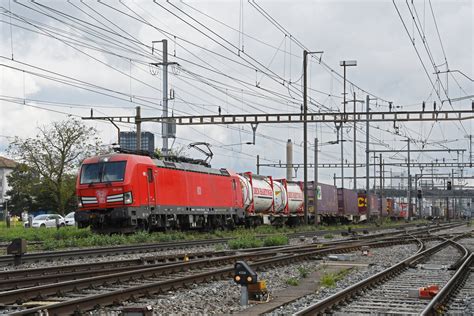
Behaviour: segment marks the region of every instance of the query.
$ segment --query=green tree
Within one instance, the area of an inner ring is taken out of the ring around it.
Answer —
[[[41,178],[38,173],[31,169],[25,164],[18,164],[14,170],[6,177],[9,184],[10,188],[6,193],[10,198],[9,203],[9,208],[13,214],[20,215],[22,211],[28,211],[40,209],[48,210],[51,209],[57,209],[57,206],[54,202],[54,198],[51,191],[43,184]]]
[[[10,143],[9,152],[12,156],[16,157],[25,165],[31,173],[33,178],[36,177],[39,179],[40,187],[37,191],[30,191],[30,193],[36,192],[39,197],[43,196],[42,191],[51,197],[50,208],[54,209],[62,215],[75,198],[74,180],[77,172],[77,168],[84,158],[100,152],[100,141],[97,136],[97,131],[93,128],[85,126],[82,122],[74,119],[68,119],[60,122],[54,122],[50,125],[38,128],[38,133],[36,137],[23,139],[17,137]]]

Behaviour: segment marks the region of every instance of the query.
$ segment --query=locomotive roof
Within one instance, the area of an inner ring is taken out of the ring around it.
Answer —
[[[153,163],[158,167],[165,168],[181,170],[196,172],[228,176],[230,175],[226,168],[216,169],[197,164],[194,164],[182,162],[173,162],[165,161],[157,159],[152,159]]]
[[[152,161],[157,167],[195,172],[225,176],[229,176],[230,174],[228,170],[224,168],[220,169],[211,168],[203,165],[183,162],[176,162],[166,161],[154,158],[148,156],[138,155],[123,153],[111,153],[113,154],[108,154],[89,158],[84,161],[84,163],[96,163],[105,159],[111,159],[108,161],[117,161],[121,159],[126,159],[131,158],[136,161],[141,163]]]

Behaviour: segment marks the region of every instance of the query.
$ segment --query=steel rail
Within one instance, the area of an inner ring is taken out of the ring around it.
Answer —
[[[132,253],[147,252],[159,250],[182,248],[196,246],[205,246],[214,244],[225,243],[232,238],[221,238],[217,239],[195,240],[190,241],[170,242],[121,246],[105,247],[91,248],[75,250],[68,250],[45,252],[27,253],[22,256],[22,262],[34,262],[50,260],[57,260],[60,258],[65,259],[70,258],[74,259],[91,256],[116,255],[127,253]],[[13,263],[13,256],[9,255],[0,256],[0,265],[7,265]]]
[[[424,316],[433,315],[437,315],[445,312],[445,304],[453,293],[458,289],[464,280],[471,272],[471,267],[474,262],[474,254],[470,253],[464,260],[456,272],[452,277],[438,293],[437,295],[432,298],[430,302],[426,307],[420,314]]]
[[[467,249],[453,240],[463,238],[466,234],[457,236],[452,239],[448,239],[441,243],[429,249],[422,251],[423,247],[420,248],[416,254],[396,264],[391,267],[353,285],[331,296],[294,314],[297,315],[312,315],[319,314],[331,309],[334,306],[352,297],[361,291],[373,285],[392,277],[397,274],[420,261],[437,252],[441,249],[451,244],[459,250],[462,254],[462,258],[457,261],[450,267],[452,268],[464,262],[469,254]]]
[[[32,286],[37,286],[50,283],[57,283],[61,281],[72,280],[97,275],[103,275],[105,270],[108,273],[124,271],[162,265],[169,263],[215,257],[236,254],[232,251],[223,251],[221,252],[207,252],[183,253],[175,255],[153,256],[140,258],[89,263],[57,266],[32,269],[26,269],[6,271],[0,272],[0,290],[6,290],[17,289]],[[374,247],[383,247],[403,243],[400,237],[392,236],[388,233],[382,233],[368,236],[361,236],[361,239],[349,239],[319,244],[316,246],[325,247],[329,247],[339,245],[346,245],[352,242],[356,244],[364,239],[366,245]],[[268,251],[278,251],[283,253],[292,252],[292,253],[303,252],[314,249],[315,245],[313,244],[298,246],[279,246],[262,248],[244,249],[243,252]],[[426,227],[421,231],[416,231],[417,234],[425,232]],[[387,235],[392,237],[383,237]],[[374,239],[378,240],[371,242]]]
[[[233,238],[220,238],[218,239],[212,239],[172,242],[153,243],[134,245],[89,248],[74,250],[67,250],[43,252],[27,253],[22,256],[22,262],[34,262],[49,261],[61,259],[75,259],[85,257],[89,257],[109,255],[118,255],[122,254],[146,252],[189,247],[225,243]],[[346,232],[346,230],[322,230],[321,231],[294,233],[286,234],[291,238],[297,238],[301,236],[322,236],[329,233],[336,234]],[[11,255],[2,255],[0,258],[0,266],[11,265],[14,263],[14,257]],[[363,228],[353,229],[354,232],[373,231],[380,230],[380,227]],[[408,228],[414,226],[415,224],[402,225],[404,226],[387,227],[384,229],[399,228]],[[270,235],[260,235],[259,237],[265,237]],[[448,226],[452,224],[444,224],[443,226]]]
[[[319,314],[331,309],[334,306],[345,301],[365,289],[379,282],[381,282],[404,270],[424,258],[436,252],[445,247],[449,244],[449,239],[431,248],[424,250],[424,244],[420,241],[420,246],[416,254],[407,258],[396,264],[386,269],[352,285],[326,298],[321,301],[306,308],[294,314],[295,316],[310,315],[314,315]]]
[[[225,263],[233,262],[237,260],[250,260],[255,258],[264,257],[275,256],[276,252],[272,249],[264,249],[252,253],[236,254],[222,257],[206,259],[200,259],[186,262],[143,266],[137,269],[128,269],[125,271],[90,277],[65,281],[49,284],[45,284],[32,287],[23,288],[2,292],[0,292],[0,304],[4,304],[21,303],[36,297],[43,297],[54,294],[67,292],[73,289],[77,290],[86,288],[92,285],[98,285],[109,282],[120,281],[125,281],[131,278],[144,278],[162,274],[172,273],[176,271],[187,270],[194,268],[202,268],[208,265],[217,265]],[[362,242],[352,243],[345,245],[336,245],[331,247],[316,249],[317,245],[313,245],[313,249],[307,249],[299,255],[304,255],[309,254],[313,256],[317,254],[320,255],[328,253],[334,253],[358,249],[366,244]],[[52,279],[60,280],[61,275],[58,275]],[[71,277],[67,274],[66,277]]]
[[[208,281],[217,277],[222,277],[231,275],[234,270],[233,266],[221,268],[208,272],[200,273],[175,279],[167,280],[114,291],[107,293],[85,297],[63,302],[53,304],[46,306],[33,308],[26,310],[10,314],[13,315],[28,315],[40,312],[47,312],[51,315],[55,315],[71,313],[78,311],[84,311],[92,309],[99,305],[105,306],[128,299],[131,297],[136,297],[148,295],[159,292],[175,289],[191,283]],[[260,260],[248,263],[250,266],[256,269],[280,264],[293,263],[297,261],[306,260],[320,254],[334,251],[334,249],[324,249],[322,250],[315,250],[297,254],[291,254],[278,256],[274,258]],[[361,246],[351,245],[350,248],[360,248]],[[133,278],[139,278],[139,275]]]

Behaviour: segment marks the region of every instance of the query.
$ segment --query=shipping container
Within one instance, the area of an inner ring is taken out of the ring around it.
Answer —
[[[317,213],[320,215],[326,215],[337,216],[338,214],[337,187],[322,183],[318,183],[318,198]],[[308,183],[308,202],[309,212],[314,214],[314,181]]]
[[[394,199],[390,198],[387,198],[386,201],[387,205],[386,207],[386,211],[389,217],[392,217],[394,213]]]
[[[358,210],[360,215],[379,216],[380,214],[380,200],[377,196],[373,194],[369,194],[367,199],[367,194],[365,193],[358,193]],[[370,204],[370,209],[368,212],[367,208],[367,205],[368,201]]]
[[[340,216],[344,216],[357,215],[359,214],[358,209],[358,197],[357,192],[347,189],[343,188],[339,188],[337,189],[338,201],[338,212]]]

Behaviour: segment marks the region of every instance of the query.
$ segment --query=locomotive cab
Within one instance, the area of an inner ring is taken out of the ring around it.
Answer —
[[[79,172],[77,183],[77,191],[79,211],[75,213],[75,219],[79,227],[91,226],[93,230],[103,230],[102,228],[106,226],[111,228],[109,232],[119,231],[123,232],[125,227],[131,227],[137,225],[136,215],[137,211],[134,207],[137,199],[135,186],[132,182],[132,174],[137,165],[128,155],[107,155],[88,159],[84,161]]]

